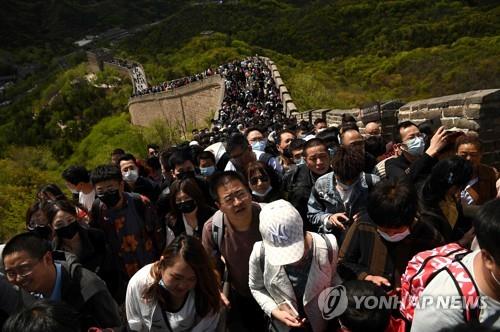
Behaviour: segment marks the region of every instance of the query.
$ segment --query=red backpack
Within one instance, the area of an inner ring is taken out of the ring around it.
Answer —
[[[479,290],[472,277],[470,272],[465,266],[461,260],[470,251],[462,247],[456,243],[451,243],[434,249],[421,252],[414,256],[410,261],[401,279],[401,300],[400,311],[404,319],[410,324],[414,317],[414,313],[415,309],[424,289],[438,273],[445,271],[450,275],[456,286],[460,296],[466,300],[467,305],[465,306],[463,314],[465,323],[479,322],[480,305],[479,307]]]

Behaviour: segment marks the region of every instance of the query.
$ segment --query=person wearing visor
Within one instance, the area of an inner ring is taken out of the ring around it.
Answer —
[[[335,237],[331,234],[322,236],[316,233],[303,231],[303,221],[298,211],[288,202],[284,200],[279,200],[268,204],[261,209],[259,229],[263,240],[255,243],[250,257],[249,270],[249,286],[253,296],[263,310],[271,319],[272,331],[312,331],[317,332],[326,331],[328,321],[324,320],[318,302],[319,294],[327,288],[337,284],[337,276],[336,272],[338,247]]]
[[[394,139],[396,144],[395,148],[401,151],[400,157],[390,159],[385,163],[386,177],[391,179],[403,176],[407,176],[415,183],[422,181],[430,172],[432,168],[438,161],[439,152],[449,143],[447,138],[448,134],[442,126],[438,129],[431,139],[429,147],[426,150],[425,138],[419,129],[417,125],[410,121],[406,121],[399,123],[395,131]]]

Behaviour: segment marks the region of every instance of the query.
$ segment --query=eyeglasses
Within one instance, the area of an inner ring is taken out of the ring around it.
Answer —
[[[228,204],[229,204],[233,203],[235,199],[238,199],[240,201],[242,201],[248,198],[249,197],[248,192],[242,189],[224,197],[223,199],[223,203]]]
[[[40,259],[39,259],[35,262],[22,264],[15,268],[6,270],[5,274],[9,280],[14,280],[18,277],[23,278],[25,278],[32,274],[33,272],[34,267],[42,260]]]
[[[257,185],[259,180],[262,182],[266,182],[269,181],[269,177],[267,175],[263,174],[261,176],[251,177],[249,181],[251,185]]]

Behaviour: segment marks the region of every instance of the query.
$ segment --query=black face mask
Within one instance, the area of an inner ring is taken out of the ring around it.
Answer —
[[[50,227],[46,226],[38,226],[38,225],[34,227],[36,228],[30,229],[30,232],[37,234],[40,238],[48,240],[49,239],[51,234],[51,230]]]
[[[79,227],[78,222],[75,221],[70,224],[64,227],[55,230],[57,237],[64,239],[71,239],[75,236],[79,229]]]
[[[114,189],[115,190],[110,190],[103,193],[97,195],[98,198],[109,208],[111,208],[117,205],[117,204],[120,200],[120,194],[118,190]]]
[[[195,176],[195,172],[193,171],[184,171],[186,172],[179,173],[177,176],[178,179],[180,180],[184,180],[190,178],[194,178]]]
[[[190,213],[194,211],[195,210],[197,206],[195,201],[193,200],[189,200],[184,202],[176,204],[178,210],[182,213]]]

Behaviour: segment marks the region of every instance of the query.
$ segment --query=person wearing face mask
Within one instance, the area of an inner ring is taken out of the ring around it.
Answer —
[[[124,154],[119,160],[119,165],[122,175],[124,181],[126,185],[125,191],[129,192],[133,192],[147,197],[150,201],[154,203],[157,199],[160,193],[160,186],[156,183],[145,177],[139,175],[139,170],[136,159],[132,154]]]
[[[214,174],[215,174],[219,171],[216,168],[216,162],[215,157],[213,153],[209,151],[203,151],[198,154],[197,158],[199,170],[200,170],[200,174],[206,181],[210,181]]]
[[[433,166],[438,162],[439,152],[449,143],[447,138],[448,134],[443,127],[440,127],[432,137],[428,148],[426,149],[425,140],[417,125],[410,121],[405,121],[398,124],[395,130],[394,138],[395,144],[395,149],[399,151],[398,157],[389,159],[385,162],[385,170],[387,178],[395,178],[403,176],[408,176],[413,183],[417,183],[423,181],[430,172]]]
[[[248,165],[246,177],[248,179],[249,187],[252,192],[252,200],[261,203],[268,203],[276,200],[282,198],[282,194],[280,190],[281,185],[279,179],[271,169],[261,162],[253,162]]]
[[[365,217],[368,192],[379,180],[377,175],[363,173],[364,157],[359,150],[349,146],[340,146],[337,151],[332,161],[332,171],[324,175],[317,180],[311,193],[308,203],[308,219],[310,223],[322,230],[329,232],[333,232],[341,244],[345,233],[353,221],[355,216]]]
[[[404,178],[385,180],[376,184],[368,197],[366,207],[369,218],[357,218],[346,234],[340,250],[338,272],[343,280],[363,280],[370,281],[387,289],[393,289],[400,286],[400,280],[410,259],[418,252],[436,247],[444,243],[443,239],[435,229],[416,219],[417,207],[417,193],[415,187]]]
[[[480,297],[479,311],[477,315],[481,328],[500,329],[500,247],[497,242],[500,237],[500,200],[492,200],[482,206],[474,222],[474,227],[479,245],[479,249],[471,252],[462,258],[461,262],[468,271],[477,290]],[[438,297],[458,298],[462,295],[457,287],[457,281],[452,279],[447,271],[441,271],[426,286],[421,296],[434,301],[423,307],[416,306],[411,332],[437,331],[466,323],[464,316],[464,306],[451,306],[445,307],[438,305]]]
[[[27,209],[26,216],[26,228],[29,232],[33,232],[42,238],[46,240],[52,240],[52,230],[50,227],[49,222],[46,215],[44,210],[42,209],[42,205],[43,205],[42,201],[37,201]]]
[[[85,268],[95,273],[106,282],[108,288],[112,288],[114,283],[113,276],[119,272],[117,265],[112,263],[110,255],[110,249],[102,230],[87,226],[78,219],[76,206],[68,201],[61,200],[57,201],[44,203],[43,208],[50,223],[50,227],[54,234],[52,243],[53,249],[70,253],[76,256],[78,262]]]
[[[468,233],[471,229],[471,221],[464,217],[460,198],[460,193],[465,187],[472,177],[473,171],[473,167],[470,162],[458,156],[440,161],[433,168],[431,173],[423,183],[419,191],[419,218],[424,221],[434,226],[442,235],[447,242],[456,241],[460,240],[461,245],[468,245],[471,239],[472,234]]]
[[[110,251],[119,266],[120,273],[116,275],[118,279],[113,296],[120,304],[123,300],[127,282],[129,278],[143,266],[156,260],[168,240],[166,227],[158,219],[155,211],[147,197],[134,193],[128,193],[123,190],[125,186],[120,169],[111,165],[102,165],[95,168],[91,173],[91,178],[97,197],[91,209],[91,227],[95,227],[104,231],[106,239],[110,246]]]
[[[170,197],[171,212],[167,215],[166,219],[169,226],[173,231],[175,236],[179,236],[181,234],[185,234],[201,238],[204,223],[216,212],[216,209],[206,204],[202,191],[193,179],[190,178],[182,180],[177,180],[173,182],[170,188],[171,192]]]
[[[266,140],[262,130],[259,129],[255,127],[250,127],[252,128],[247,128],[245,136],[246,136],[248,142],[251,146],[253,151],[257,151],[264,152],[267,144],[267,140]]]

